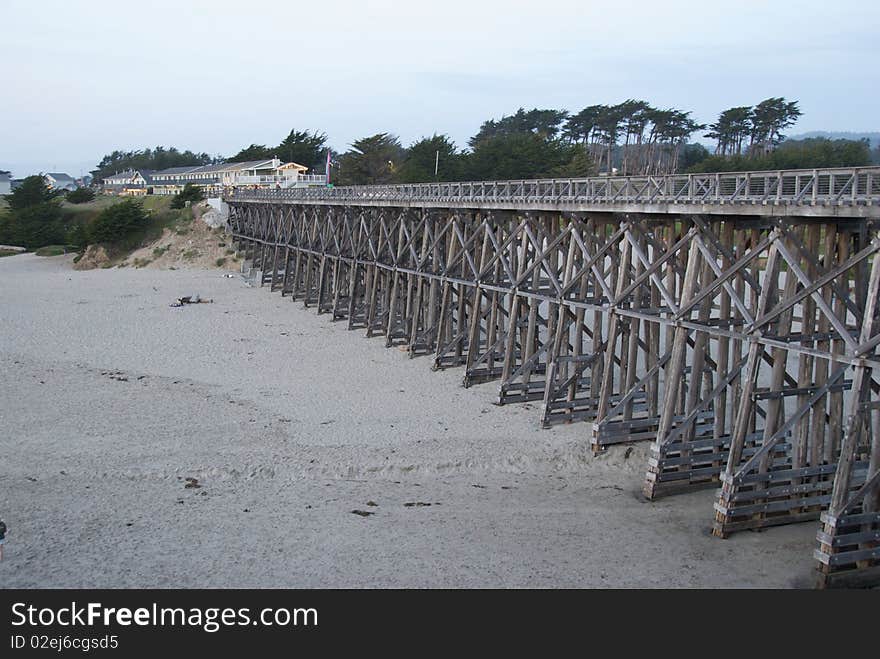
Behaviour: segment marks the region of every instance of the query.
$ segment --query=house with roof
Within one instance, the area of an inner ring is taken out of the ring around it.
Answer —
[[[165,195],[179,193],[187,183],[204,187],[207,196],[219,196],[223,189],[242,187],[259,188],[285,188],[306,185],[323,185],[325,180],[323,175],[306,175],[308,168],[296,163],[283,163],[277,158],[263,160],[221,163],[194,167],[178,167],[152,172],[150,176],[152,194]]]
[[[148,194],[151,183],[151,178],[152,170],[125,170],[103,178],[104,184],[103,188],[105,193],[126,196],[140,196]]]
[[[73,177],[65,173],[45,173],[43,176],[44,180],[49,188],[53,190],[62,190],[71,191],[77,189],[77,185]]]
[[[247,186],[268,187],[293,187],[308,170],[305,166],[295,163],[283,163],[276,158],[271,160],[239,163],[233,163],[234,167],[224,171],[223,182],[224,187],[243,187]]]

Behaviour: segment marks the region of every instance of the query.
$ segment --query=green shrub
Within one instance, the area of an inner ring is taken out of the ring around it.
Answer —
[[[222,257],[218,258],[215,262],[216,267],[220,267],[224,266],[226,262],[226,258]]]
[[[37,206],[56,200],[60,193],[52,191],[47,185],[41,175],[33,175],[25,178],[19,186],[8,195],[5,198],[9,208],[15,211]]]
[[[61,210],[56,201],[49,201],[13,210],[0,216],[0,243],[21,246],[31,249],[52,244],[62,244],[66,242],[66,233],[62,217]]]
[[[35,175],[26,178],[19,187],[10,194],[5,196],[7,211],[0,214],[0,243],[35,248],[51,244],[65,244],[66,231],[60,206],[57,198],[58,194],[50,190],[41,176]]]
[[[148,220],[141,203],[133,198],[113,205],[101,212],[92,224],[88,226],[87,231],[90,243],[113,243],[122,240],[142,227]]]
[[[66,237],[66,244],[84,248],[88,243],[88,237],[86,229],[83,222],[75,218],[67,230]]]
[[[66,254],[68,251],[67,247],[63,245],[49,245],[37,249],[34,253],[38,256],[57,256]]]
[[[93,201],[96,195],[94,190],[84,187],[80,187],[70,192],[66,195],[66,199],[69,203],[76,204],[87,203]]]
[[[171,203],[171,208],[178,209],[184,208],[186,206],[186,202],[194,203],[204,199],[204,192],[200,186],[189,183],[187,183],[181,192],[174,196],[174,198]]]

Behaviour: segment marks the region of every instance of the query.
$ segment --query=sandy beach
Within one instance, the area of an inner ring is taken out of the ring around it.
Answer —
[[[462,369],[431,372],[429,358],[413,358],[288,300],[216,270],[114,269],[74,272],[68,256],[43,258],[27,254],[0,258],[0,515],[10,527],[0,579],[3,587],[793,587],[811,585],[815,522],[737,535],[725,541],[710,537],[713,490],[647,502],[640,496],[647,445],[615,447],[597,458],[591,455],[586,423],[540,430],[538,404],[496,407],[497,383],[461,388]],[[170,309],[171,301],[194,292],[215,302]]]

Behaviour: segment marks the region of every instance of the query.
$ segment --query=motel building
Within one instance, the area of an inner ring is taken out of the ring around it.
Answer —
[[[324,186],[325,175],[309,175],[307,167],[293,162],[283,163],[277,158],[267,160],[225,163],[201,166],[179,167],[156,171],[144,170],[131,170],[112,175],[104,178],[104,191],[111,194],[135,196],[148,194],[159,195],[173,195],[179,193],[187,183],[204,187],[207,197],[219,196],[224,189],[246,188],[253,189],[281,189],[295,187]]]

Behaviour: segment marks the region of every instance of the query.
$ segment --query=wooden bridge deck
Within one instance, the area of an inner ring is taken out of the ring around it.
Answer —
[[[308,204],[346,204],[362,206],[437,208],[464,208],[482,210],[648,213],[657,214],[687,214],[876,218],[880,217],[880,167],[770,172],[744,172],[663,176],[599,177],[580,179],[429,183],[325,188],[293,188],[281,190],[239,190],[228,198],[238,201]]]

